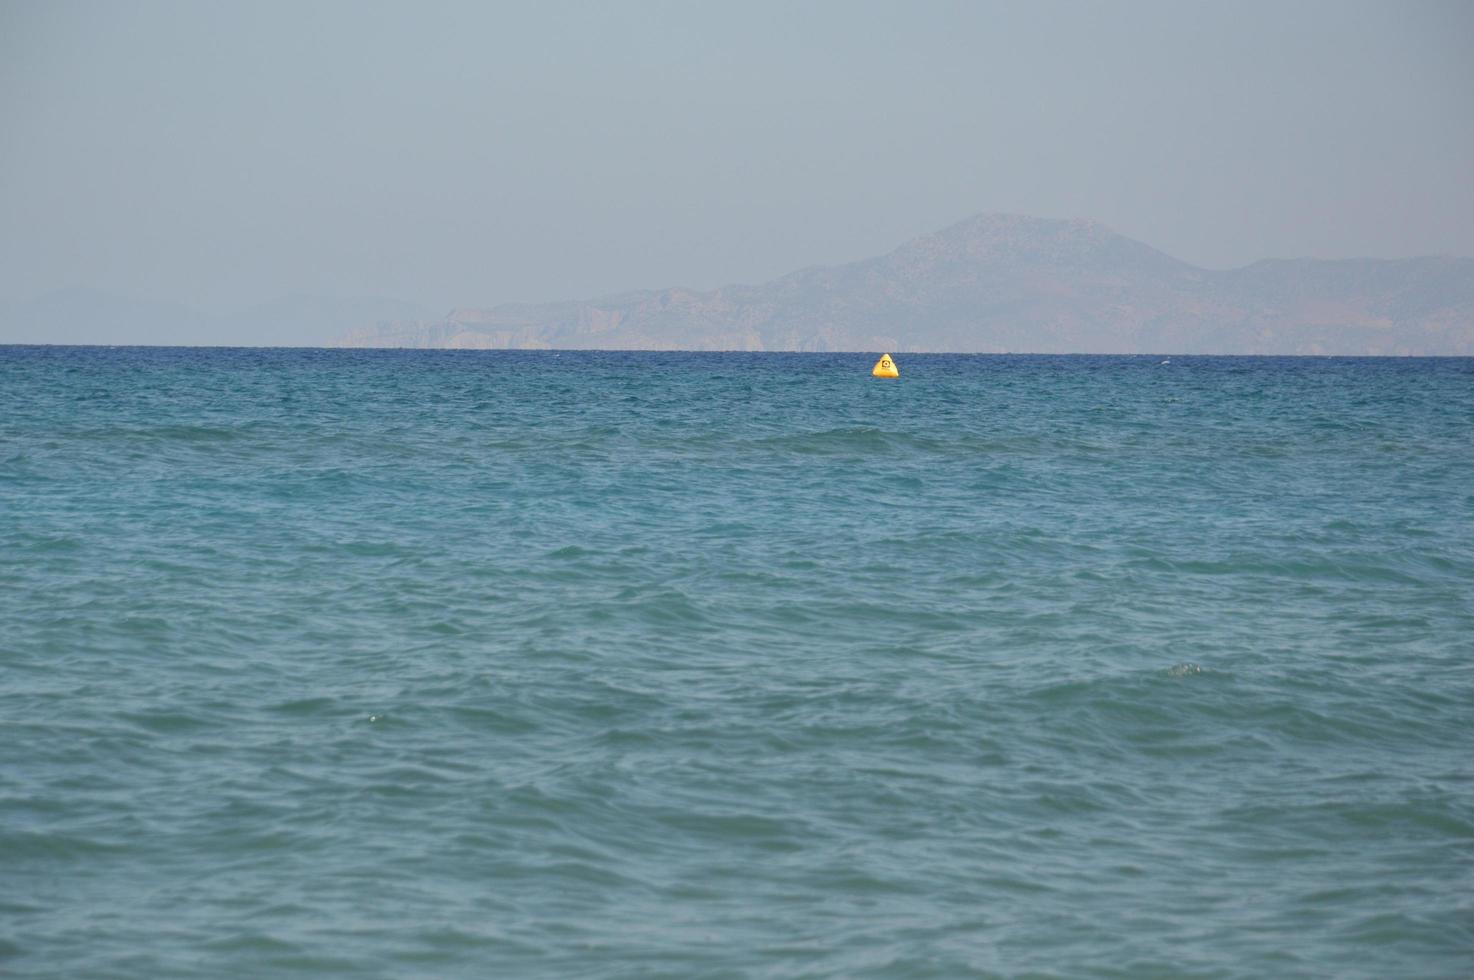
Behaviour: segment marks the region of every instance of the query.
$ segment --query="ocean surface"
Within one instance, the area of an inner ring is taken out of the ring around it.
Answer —
[[[872,380],[867,355],[367,351],[0,347],[0,974],[9,977],[1466,977],[1474,973],[1474,360],[899,356],[899,381]]]

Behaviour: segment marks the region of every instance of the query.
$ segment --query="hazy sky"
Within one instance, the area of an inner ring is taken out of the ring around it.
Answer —
[[[1263,257],[1474,254],[1474,2],[1074,3],[700,3],[28,2],[0,1],[0,300],[79,284],[223,312],[292,292],[403,297],[437,310],[507,301],[586,297],[628,288],[757,282],[803,266],[864,258],[983,210],[1095,219],[1194,263],[1222,268]]]

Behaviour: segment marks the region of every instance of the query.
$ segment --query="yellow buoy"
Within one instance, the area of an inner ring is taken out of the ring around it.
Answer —
[[[890,355],[886,353],[877,361],[872,370],[872,376],[883,378],[898,378],[899,374],[896,366]]]

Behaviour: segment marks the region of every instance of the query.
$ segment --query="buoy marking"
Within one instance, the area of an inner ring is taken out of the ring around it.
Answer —
[[[877,361],[872,370],[872,376],[886,378],[899,378],[899,372],[890,356],[887,352]]]

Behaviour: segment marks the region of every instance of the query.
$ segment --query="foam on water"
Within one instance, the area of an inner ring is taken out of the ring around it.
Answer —
[[[869,356],[0,348],[0,972],[20,976],[1133,976],[1464,976],[1474,955],[1474,361],[904,356],[899,381],[872,381]]]

